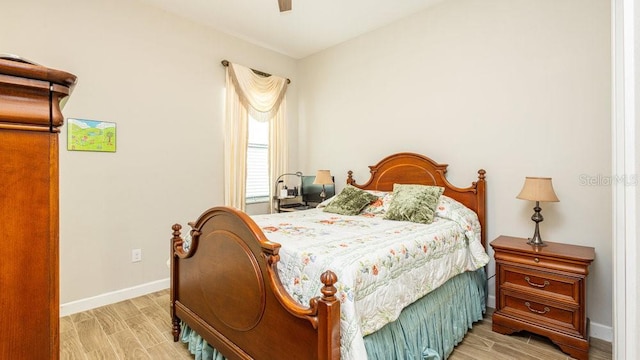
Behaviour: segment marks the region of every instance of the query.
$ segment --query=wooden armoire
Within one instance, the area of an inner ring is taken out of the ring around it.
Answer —
[[[3,244],[0,248],[0,359],[59,359],[59,186],[58,164],[59,152],[58,136],[63,119],[59,101],[68,96],[77,79],[69,73],[25,62],[16,57],[0,56],[0,230],[3,236]]]

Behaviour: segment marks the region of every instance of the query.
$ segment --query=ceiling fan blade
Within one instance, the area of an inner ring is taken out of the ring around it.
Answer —
[[[291,10],[292,6],[292,0],[278,0],[278,1],[280,12],[289,11]]]

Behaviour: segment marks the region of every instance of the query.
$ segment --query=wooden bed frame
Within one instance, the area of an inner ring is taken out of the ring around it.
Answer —
[[[308,307],[301,306],[285,290],[279,279],[277,269],[280,245],[269,241],[258,226],[247,214],[228,207],[215,207],[204,212],[191,226],[191,242],[188,252],[184,250],[180,224],[172,225],[173,237],[171,243],[171,311],[174,341],[179,341],[181,319],[228,359],[277,359],[292,358],[330,360],[340,359],[340,301],[335,297],[337,276],[329,270],[318,279],[323,283],[322,295],[311,300]],[[362,189],[392,191],[394,183],[436,185],[445,187],[444,194],[459,201],[477,213],[482,227],[482,243],[486,249],[485,228],[485,170],[478,170],[478,180],[466,188],[456,188],[445,179],[447,165],[437,163],[427,157],[411,153],[399,153],[385,158],[376,165],[370,166],[371,178],[364,184],[358,185],[349,170],[347,183]]]

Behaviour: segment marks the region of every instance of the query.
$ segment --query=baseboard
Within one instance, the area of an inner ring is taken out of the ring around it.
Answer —
[[[85,311],[137,297],[169,288],[170,284],[170,278],[164,279],[152,282],[99,295],[66,303],[60,305],[60,315],[61,317]]]
[[[489,295],[487,299],[487,307],[493,308],[494,309],[496,308],[495,295]]]
[[[598,323],[590,322],[589,327],[589,333],[590,337],[591,337],[606,341],[611,343],[613,340],[613,327],[604,325]]]
[[[598,323],[590,322],[589,327],[589,336],[595,338],[609,342],[613,342],[613,327],[604,325]],[[487,299],[487,307],[495,309],[496,305],[496,300],[494,295],[489,295]]]

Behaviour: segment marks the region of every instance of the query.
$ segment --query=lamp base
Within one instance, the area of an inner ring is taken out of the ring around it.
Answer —
[[[543,247],[548,245],[542,241],[540,238],[528,238],[528,240],[527,244],[538,247]]]
[[[533,246],[541,247],[546,245],[542,240],[539,231],[539,223],[544,220],[541,214],[541,209],[537,200],[534,209],[534,214],[531,218],[535,223],[535,229],[533,237],[528,239],[530,240],[526,243]]]

